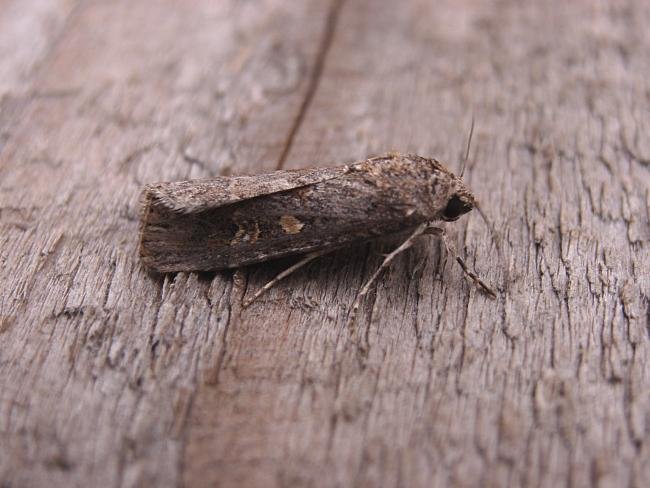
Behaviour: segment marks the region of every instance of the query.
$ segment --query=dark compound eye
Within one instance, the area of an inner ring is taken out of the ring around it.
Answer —
[[[446,207],[442,214],[442,219],[448,221],[452,221],[458,219],[462,215],[468,212],[473,208],[471,204],[467,202],[462,200],[458,195],[454,195],[448,202]]]

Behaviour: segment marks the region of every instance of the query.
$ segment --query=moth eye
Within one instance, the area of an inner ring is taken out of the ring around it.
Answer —
[[[473,208],[471,204],[466,201],[463,201],[458,195],[454,195],[449,200],[445,209],[442,214],[442,219],[448,221],[452,221],[458,219],[462,215],[468,212]]]

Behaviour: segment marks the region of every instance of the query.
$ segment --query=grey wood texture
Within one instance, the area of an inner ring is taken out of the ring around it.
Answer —
[[[650,4],[642,0],[623,2],[517,2],[348,0],[318,1],[143,1],[2,0],[0,6],[0,480],[4,486],[646,486],[650,477],[650,115]],[[144,183],[343,163],[392,150],[433,156],[458,169],[472,114],[478,121],[466,179],[504,240],[502,260],[475,211],[449,227],[451,238],[482,277],[500,290],[498,301],[490,301],[470,286],[433,236],[398,258],[363,305],[355,329],[348,329],[347,313],[362,283],[396,244],[389,242],[360,246],[321,258],[287,279],[244,311],[240,303],[286,265],[286,261],[213,274],[181,273],[159,279],[146,274],[137,258],[138,196]]]

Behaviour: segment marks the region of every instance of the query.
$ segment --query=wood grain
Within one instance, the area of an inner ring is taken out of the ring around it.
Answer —
[[[650,365],[650,116],[650,8],[646,2],[454,2],[342,0],[319,2],[168,0],[93,2],[0,1],[0,54],[0,104],[0,478],[3,486],[450,486],[644,486],[650,476]],[[504,240],[500,259],[485,226],[476,216],[449,226],[452,239],[487,282],[498,284],[499,300],[490,302],[472,288],[432,236],[398,258],[361,309],[356,329],[349,331],[347,314],[357,291],[395,242],[364,245],[321,258],[280,284],[245,311],[240,302],[289,263],[254,266],[234,272],[148,276],[137,259],[138,195],[145,183],[343,163],[392,150],[435,156],[453,169],[462,156],[472,114],[478,123],[465,179]]]

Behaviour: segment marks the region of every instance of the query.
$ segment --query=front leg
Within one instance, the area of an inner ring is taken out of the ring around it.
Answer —
[[[465,274],[477,287],[491,298],[495,299],[497,295],[494,291],[479,278],[476,273],[470,270],[449,240],[445,229],[437,226],[434,224],[428,224],[424,232],[426,234],[436,235],[440,237],[447,252],[452,256],[453,256],[460,266]]]

